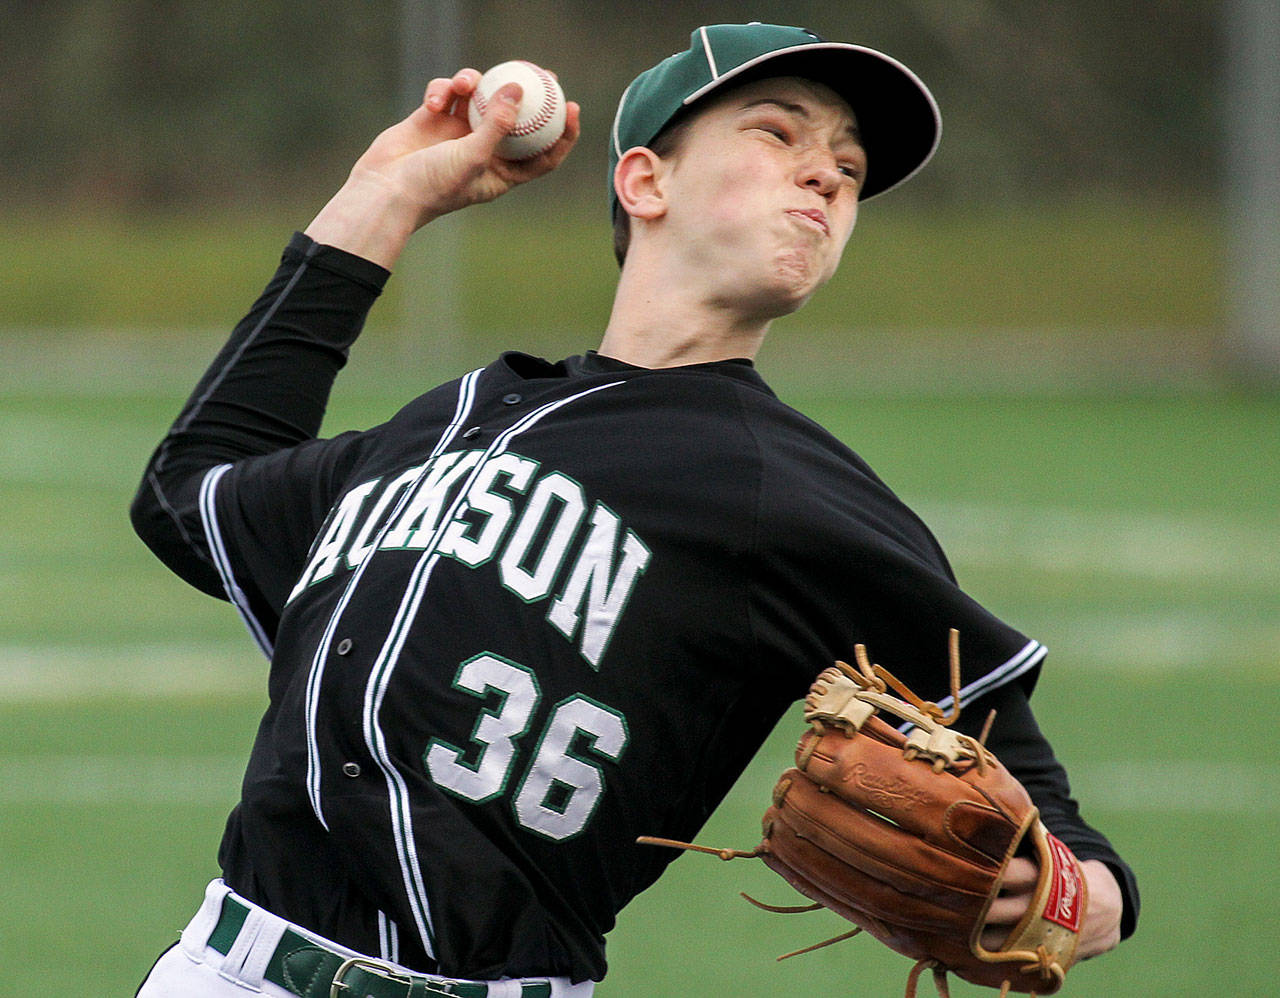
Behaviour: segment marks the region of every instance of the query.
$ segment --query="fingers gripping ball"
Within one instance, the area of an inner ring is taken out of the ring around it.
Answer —
[[[478,126],[495,92],[504,85],[513,82],[520,85],[522,93],[515,126],[499,143],[497,153],[500,158],[517,161],[533,158],[551,147],[563,134],[566,124],[566,101],[560,85],[549,72],[528,61],[516,60],[498,64],[483,74],[469,104],[468,117],[473,130]]]
[[[858,668],[839,663],[815,679],[805,703],[806,730],[797,746],[796,765],[781,775],[763,820],[764,838],[752,853],[717,851],[722,858],[755,855],[812,902],[835,912],[916,963],[908,975],[906,998],[914,998],[921,973],[931,970],[939,995],[947,995],[946,973],[1001,991],[1048,995],[1058,992],[1073,961],[1087,900],[1083,871],[1069,849],[1047,832],[1026,790],[984,745],[985,735],[975,738],[949,730],[959,713],[958,635],[952,632],[952,690],[957,706],[950,715],[916,696],[858,646]],[[1039,863],[1038,883],[1025,916],[995,951],[985,947],[981,938],[989,910],[1015,854],[1032,855]],[[902,720],[914,726],[909,736],[897,729]]]

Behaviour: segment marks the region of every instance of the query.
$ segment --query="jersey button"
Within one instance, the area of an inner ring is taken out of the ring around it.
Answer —
[[[343,638],[338,644],[335,649],[337,654],[341,656],[345,656],[349,654],[353,646],[353,642],[348,638]]]
[[[502,402],[507,405],[515,405],[520,403],[523,399],[521,395],[517,393],[509,393],[502,398]]]
[[[355,778],[359,776],[361,772],[361,768],[359,764],[354,762],[347,762],[342,767],[342,771],[344,775],[350,778]]]
[[[479,435],[482,431],[481,427],[477,426],[473,426],[465,431],[462,435],[462,439],[473,439]]]

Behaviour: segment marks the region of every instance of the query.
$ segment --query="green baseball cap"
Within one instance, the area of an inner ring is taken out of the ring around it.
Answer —
[[[864,201],[897,186],[919,171],[934,153],[941,134],[941,121],[937,104],[926,86],[903,64],[876,50],[854,44],[826,41],[804,28],[755,23],[702,26],[692,32],[690,49],[672,55],[633,80],[620,99],[612,130],[609,161],[610,210],[617,204],[613,188],[613,171],[626,149],[649,144],[678,113],[729,84],[776,76],[794,76],[824,83],[846,100],[854,112],[868,160],[868,173],[859,198]]]

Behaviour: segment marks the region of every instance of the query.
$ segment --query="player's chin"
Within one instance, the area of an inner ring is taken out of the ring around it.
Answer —
[[[830,278],[834,270],[821,256],[808,252],[806,248],[783,253],[777,259],[774,273],[773,290],[781,314],[789,314],[801,308]]]

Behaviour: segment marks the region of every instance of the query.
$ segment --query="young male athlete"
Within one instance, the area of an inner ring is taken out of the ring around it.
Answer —
[[[620,101],[612,136],[612,204],[625,263],[599,351],[553,363],[517,352],[413,400],[381,427],[316,440],[331,383],[410,234],[444,213],[493,198],[558,166],[579,135],[575,104],[563,140],[530,163],[498,161],[492,150],[515,118],[511,99],[498,99],[474,132],[464,106],[480,75],[471,69],[430,83],[422,107],[377,138],[305,233],[293,237],[278,271],[203,378],[151,460],[132,512],[139,534],[187,582],[233,603],[270,660],[269,701],[203,908],[144,984],[141,995],[330,995],[341,995],[586,996],[605,973],[604,939],[621,907],[658,877],[674,853],[635,845],[639,834],[691,840],[782,715],[821,670],[861,642],[921,695],[946,700],[946,633],[960,629],[968,720],[999,710],[988,744],[1027,785],[1049,828],[1083,859],[1091,895],[1080,955],[1102,953],[1135,927],[1138,894],[1130,870],[1081,816],[1027,705],[1045,651],[961,592],[932,534],[852,451],[776,398],[751,364],[772,320],[799,308],[835,271],[862,201],[905,180],[931,156],[940,129],[933,99],[911,72],[882,54],[790,28],[758,24],[699,28],[690,47],[638,77]],[[998,932],[1022,912],[1035,867],[1021,859],[991,918]]]

